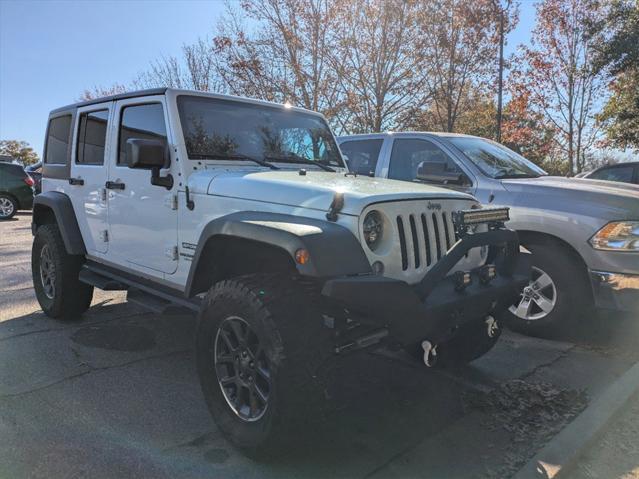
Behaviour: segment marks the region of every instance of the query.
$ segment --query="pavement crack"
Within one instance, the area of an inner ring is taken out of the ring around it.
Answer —
[[[571,352],[579,346],[575,344],[564,350],[549,362],[539,364],[529,371],[518,378],[520,380],[524,381],[528,379],[533,376],[542,369],[551,367],[561,360],[567,357]]]
[[[0,400],[5,399],[10,399],[24,396],[32,393],[41,391],[70,380],[87,375],[94,372],[99,372],[126,367],[138,363],[145,361],[167,357],[176,356],[190,352],[190,349],[184,349],[156,355],[147,356],[119,364],[99,367],[92,366],[87,363],[82,363],[86,370],[85,370],[38,387],[29,390],[13,393],[0,395]]]

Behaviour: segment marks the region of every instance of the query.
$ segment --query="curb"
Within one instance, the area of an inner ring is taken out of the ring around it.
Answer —
[[[514,475],[511,479],[551,479],[556,477],[576,460],[581,452],[593,442],[606,425],[622,408],[630,398],[639,388],[639,362],[637,362],[611,385],[604,393],[594,399],[588,407],[558,434]]]

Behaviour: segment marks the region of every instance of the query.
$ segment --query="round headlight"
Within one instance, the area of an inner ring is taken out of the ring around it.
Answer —
[[[373,251],[381,241],[383,233],[383,219],[379,211],[373,210],[366,215],[363,224],[363,233],[367,246]]]

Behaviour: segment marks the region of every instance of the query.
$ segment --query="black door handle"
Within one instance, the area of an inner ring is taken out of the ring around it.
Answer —
[[[125,189],[125,185],[124,183],[109,181],[108,180],[105,184],[106,189],[112,189],[123,190]]]
[[[80,178],[69,178],[68,181],[70,185],[84,185],[84,180]]]

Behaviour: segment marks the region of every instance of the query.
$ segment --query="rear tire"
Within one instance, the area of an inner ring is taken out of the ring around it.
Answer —
[[[6,194],[0,194],[0,220],[8,220],[12,218],[16,213],[18,209],[18,204],[14,198]]]
[[[250,455],[263,458],[265,454],[277,454],[295,434],[290,434],[321,410],[326,398],[324,376],[324,369],[333,355],[330,346],[330,331],[324,326],[318,303],[320,299],[297,282],[283,275],[254,274],[223,281],[213,286],[207,294],[200,313],[196,344],[197,369],[203,393],[210,412],[219,427],[230,441]]]
[[[569,330],[592,302],[590,287],[578,257],[571,251],[559,244],[548,241],[549,242],[527,243],[523,245],[532,253],[533,279],[527,288],[523,291],[519,300],[509,309],[504,312],[504,322],[510,329],[527,335],[543,337],[555,337]]]
[[[35,292],[39,303],[44,313],[53,318],[68,320],[76,320],[81,319],[81,315],[90,307],[93,293],[93,286],[80,282],[78,278],[80,269],[85,260],[83,256],[68,254],[65,247],[57,225],[53,224],[47,224],[39,227],[35,235],[32,250],[32,274]]]

